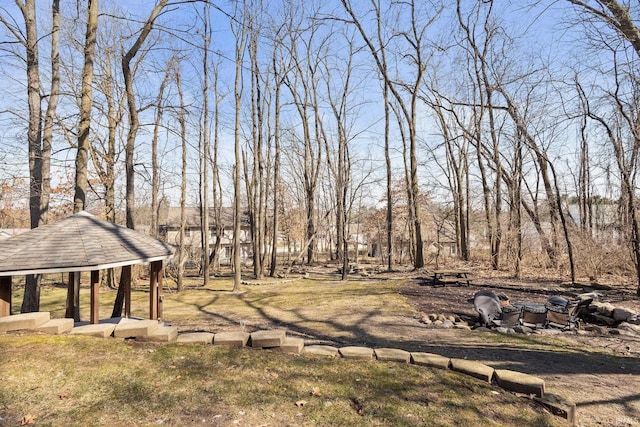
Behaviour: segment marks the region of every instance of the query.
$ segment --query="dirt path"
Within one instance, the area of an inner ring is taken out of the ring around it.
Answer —
[[[495,339],[495,333],[474,331],[467,333],[463,331],[417,327],[413,333],[420,349],[452,357],[462,357],[481,361],[495,368],[510,369],[535,375],[545,379],[548,391],[559,394],[577,403],[579,423],[585,426],[640,426],[640,337],[586,333],[564,333],[553,337],[563,342],[567,352],[558,352],[533,343],[524,335],[520,337],[520,342],[507,344]],[[418,311],[426,313],[451,314],[473,322],[476,317],[469,303],[462,303],[478,289],[489,287],[508,296],[513,300],[544,302],[550,295],[562,293],[563,289],[553,282],[531,286],[518,282],[482,283],[476,286],[435,288],[421,285],[419,281],[413,281],[402,287],[401,291]],[[637,309],[640,302],[629,293],[612,293],[617,304]]]

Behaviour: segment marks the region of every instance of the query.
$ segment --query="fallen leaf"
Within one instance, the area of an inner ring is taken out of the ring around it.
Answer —
[[[35,418],[33,415],[29,414],[28,414],[23,417],[21,425],[22,426],[35,424]]]
[[[321,396],[321,393],[319,387],[314,387],[311,392],[311,395],[316,396]]]
[[[308,403],[304,400],[299,400],[294,404],[298,407],[303,407]]]
[[[351,405],[356,411],[358,415],[363,416],[364,414],[364,405],[362,401],[360,399],[356,398],[351,398],[350,401],[351,401]]]

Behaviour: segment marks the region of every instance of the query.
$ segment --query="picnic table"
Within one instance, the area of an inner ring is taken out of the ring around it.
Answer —
[[[433,286],[445,286],[448,284],[455,284],[467,286],[471,285],[471,279],[469,276],[470,272],[468,270],[454,269],[450,269],[446,270],[435,270],[433,273]]]

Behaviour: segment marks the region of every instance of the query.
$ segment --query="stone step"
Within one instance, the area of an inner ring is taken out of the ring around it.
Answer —
[[[416,365],[432,367],[442,369],[449,369],[450,365],[450,358],[435,354],[429,353],[416,352],[411,354],[411,362]]]
[[[250,335],[248,332],[220,332],[215,334],[213,341],[213,345],[224,345],[236,347],[244,347],[247,345]]]
[[[70,333],[72,335],[91,336],[93,337],[106,338],[111,336],[115,330],[116,324],[112,323],[88,324],[82,324],[80,323],[71,330]]]
[[[258,331],[251,333],[251,348],[274,348],[282,346],[283,343],[286,337],[286,330],[275,329],[271,330]]]
[[[537,397],[543,397],[545,389],[545,382],[540,378],[527,374],[509,370],[495,369],[495,378],[498,385],[507,390],[519,393],[534,395]]]
[[[331,358],[336,358],[339,356],[339,352],[338,348],[332,346],[322,345],[312,345],[304,347],[304,353],[319,356],[323,356]]]
[[[494,373],[494,369],[482,363],[468,360],[451,358],[450,361],[452,370],[466,374],[487,382],[491,383]]]
[[[347,346],[339,349],[339,352],[342,357],[346,359],[371,360],[373,360],[375,355],[372,348],[355,346]]]
[[[301,354],[304,350],[304,339],[300,338],[292,337],[286,337],[283,342],[280,348],[283,352],[293,354]]]
[[[392,348],[379,348],[374,350],[377,360],[382,361],[388,361],[406,363],[410,363],[411,353],[403,350]]]
[[[0,333],[28,329],[34,329],[42,325],[50,320],[50,312],[33,312],[31,313],[23,313],[4,317],[0,317]]]
[[[50,334],[57,335],[67,333],[73,329],[74,325],[74,319],[68,318],[59,318],[57,319],[52,319],[45,323],[39,326],[34,329],[35,331]]]
[[[144,336],[140,336],[136,337],[136,341],[149,342],[173,342],[177,341],[178,333],[178,327],[172,326],[168,326],[160,325],[149,334]]]
[[[153,334],[158,329],[160,325],[157,320],[143,319],[140,320],[127,318],[122,318],[119,323],[115,326],[114,337],[125,338],[137,338]]]
[[[189,332],[183,333],[178,334],[177,339],[177,343],[202,344],[213,344],[214,337],[214,333],[204,332]]]

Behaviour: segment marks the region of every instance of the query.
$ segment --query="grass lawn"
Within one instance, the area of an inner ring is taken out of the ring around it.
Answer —
[[[77,337],[22,336],[0,337],[0,425],[19,425],[24,420],[33,419],[36,425],[219,425],[270,426],[302,425],[317,426],[433,426],[522,425],[533,426],[560,425],[558,421],[521,398],[456,373],[397,363],[365,362],[287,355],[274,351],[224,348],[211,346],[153,345],[120,340]]]
[[[0,337],[0,425],[18,425],[32,421],[36,425],[213,425],[228,426],[441,426],[514,425],[541,426],[562,425],[560,421],[527,400],[467,376],[452,372],[396,363],[321,358],[308,355],[290,355],[270,350],[235,349],[210,346],[142,343],[131,340],[8,334]],[[213,333],[224,326],[237,330],[238,325],[258,325],[262,322],[285,323],[296,330],[347,338],[358,333],[357,322],[365,318],[390,319],[413,315],[412,309],[397,291],[400,281],[353,281],[348,284],[320,278],[244,287],[242,293],[233,295],[229,279],[215,279],[208,287],[194,287],[179,294],[165,291],[164,317],[187,329],[207,326]],[[51,311],[53,317],[63,317],[66,289],[48,285],[42,292],[42,311]],[[134,314],[146,317],[148,295],[142,285],[133,294]],[[101,317],[109,317],[115,291],[102,290]],[[88,316],[88,289],[82,289],[83,317]],[[14,312],[22,297],[17,288],[14,294]]]

